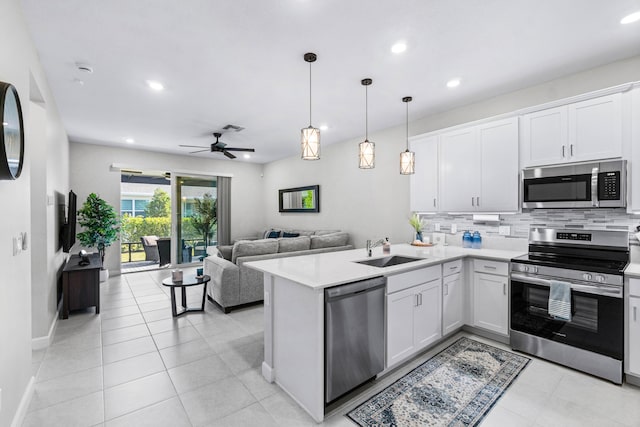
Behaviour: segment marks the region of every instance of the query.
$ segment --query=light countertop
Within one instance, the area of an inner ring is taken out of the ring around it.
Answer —
[[[290,280],[315,289],[321,289],[337,285],[379,276],[387,276],[395,274],[470,256],[471,257],[502,261],[506,261],[526,253],[521,251],[489,249],[470,249],[452,246],[415,247],[408,244],[393,244],[389,255],[399,255],[424,259],[419,261],[382,268],[365,265],[354,262],[363,260],[383,257],[388,255],[382,253],[382,247],[374,248],[372,258],[367,257],[365,248],[342,251],[248,262],[245,266],[276,276]]]
[[[634,262],[636,263],[630,263],[626,268],[624,272],[625,275],[635,277],[640,277],[640,263]]]

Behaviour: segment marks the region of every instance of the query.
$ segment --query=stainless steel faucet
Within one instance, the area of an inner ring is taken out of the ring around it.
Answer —
[[[372,249],[383,244],[383,243],[387,240],[383,238],[373,243],[372,242],[371,240],[367,240],[366,243],[366,250],[369,257],[373,256],[372,255]]]

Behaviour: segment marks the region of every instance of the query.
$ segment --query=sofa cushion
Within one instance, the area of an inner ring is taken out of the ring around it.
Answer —
[[[318,235],[311,236],[310,249],[314,249],[334,247],[347,245],[349,237],[348,233],[344,232],[337,232],[337,233]]]
[[[292,238],[299,237],[300,235],[300,233],[294,232],[289,232],[283,231],[281,237],[286,238]]]
[[[235,263],[238,257],[276,253],[278,252],[278,239],[261,239],[263,240],[245,241],[240,241],[235,243],[233,247],[231,262]]]
[[[286,252],[290,252],[306,250],[310,250],[310,244],[311,240],[309,236],[298,236],[300,237],[283,238],[279,239],[279,243],[278,250],[279,253]]]
[[[270,230],[265,231],[262,238],[264,239],[271,238],[273,238],[272,239],[281,237],[281,230],[270,229]]]
[[[314,235],[318,236],[322,235],[333,234],[341,232],[341,230],[316,230],[314,233]]]

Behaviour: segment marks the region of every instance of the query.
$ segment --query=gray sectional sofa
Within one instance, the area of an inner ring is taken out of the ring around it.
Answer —
[[[354,249],[349,243],[349,233],[333,230],[293,230],[271,229],[262,233],[252,240],[245,239],[236,241],[232,246],[219,246],[217,254],[211,255],[204,259],[204,272],[211,277],[207,292],[208,298],[216,303],[227,313],[235,307],[263,300],[263,273],[244,266],[246,262],[276,258],[296,256],[318,253]]]

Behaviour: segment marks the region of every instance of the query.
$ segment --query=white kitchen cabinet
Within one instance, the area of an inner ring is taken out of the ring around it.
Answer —
[[[426,346],[438,340],[441,336],[441,278],[429,282],[393,293],[387,295],[387,367],[392,366],[410,356]]]
[[[507,274],[508,270],[508,263],[483,260],[474,260],[473,287],[473,308],[474,326],[504,335],[508,335],[509,315],[509,299],[508,278]]]
[[[615,158],[622,156],[622,94],[618,93],[604,96],[528,114],[522,115],[522,137],[523,165],[526,167]]]
[[[462,327],[464,323],[463,306],[463,285],[461,275],[458,273],[452,275],[443,277],[443,310],[442,335],[444,336]]]
[[[441,163],[440,168],[441,202],[441,210],[452,212],[468,212],[477,210],[476,205],[476,200],[480,192],[480,170],[479,147],[476,141],[477,137],[477,130],[473,127],[451,132],[443,133],[440,140]]]
[[[440,210],[450,212],[505,212],[518,210],[518,118],[509,118],[479,125],[447,133],[441,135],[440,148],[441,152],[440,193],[442,202]]]
[[[410,141],[410,148],[415,154],[415,174],[410,176],[410,210],[414,212],[437,212],[439,204],[438,185],[438,175],[439,165],[438,148],[439,136],[429,136],[427,137],[418,137]]]
[[[640,183],[640,156],[640,87],[633,90],[631,94],[631,159],[632,158],[628,182],[634,184],[627,187],[631,195],[631,210],[635,212],[640,211]]]
[[[629,294],[627,304],[627,329],[626,333],[627,345],[627,352],[625,372],[633,375],[640,376],[640,279],[630,278],[628,281]]]

